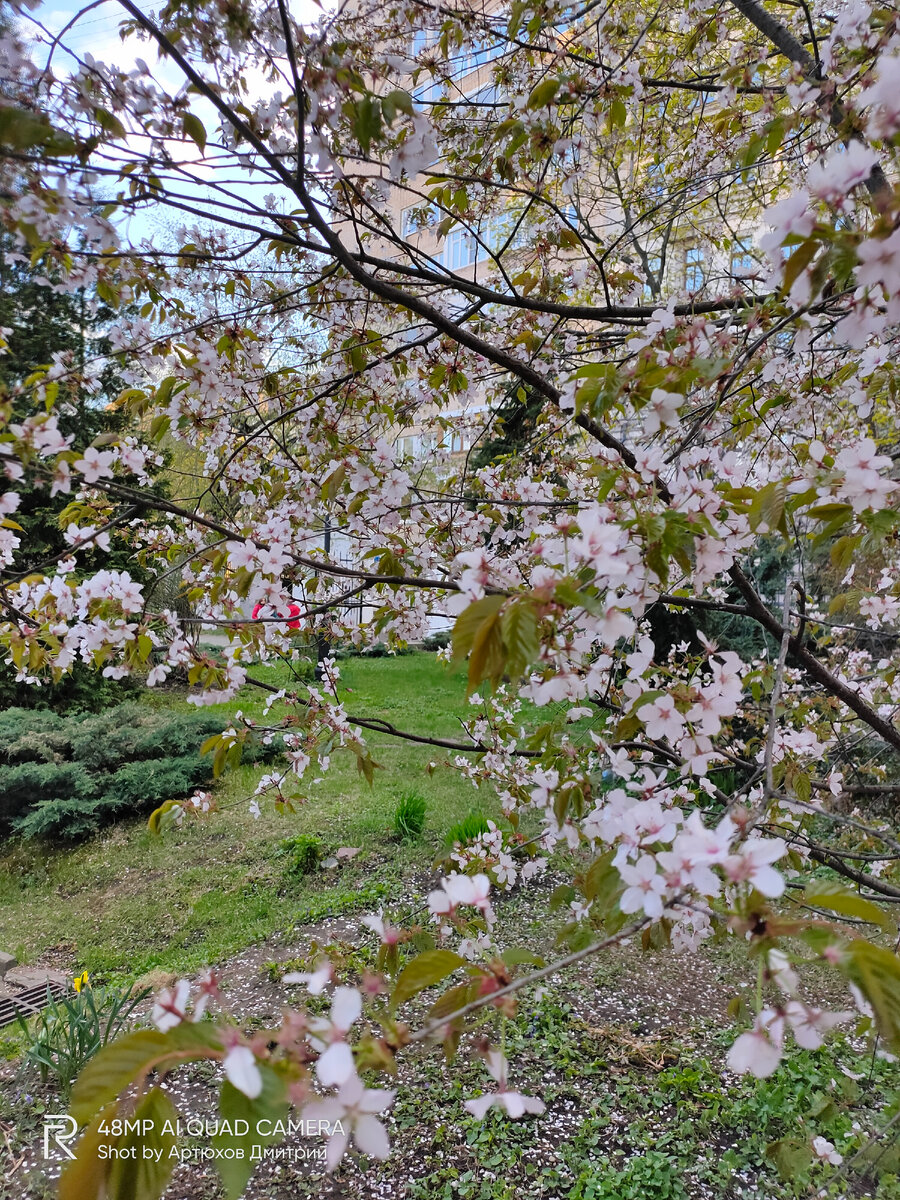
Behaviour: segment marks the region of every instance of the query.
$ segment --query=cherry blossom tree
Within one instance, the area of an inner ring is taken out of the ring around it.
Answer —
[[[900,1045],[900,964],[890,940],[900,842],[862,801],[899,794],[896,369],[900,300],[898,19],[861,0],[825,8],[682,0],[652,11],[640,4],[358,2],[303,27],[284,0],[171,0],[161,11],[119,0],[125,38],[119,62],[64,51],[70,28],[51,32],[32,3],[0,45],[1,220],[22,257],[125,312],[112,340],[131,432],[90,445],[59,428],[73,389],[90,388],[96,364],[40,364],[3,409],[2,642],[20,671],[57,678],[81,660],[110,676],[187,670],[196,704],[216,704],[253,682],[254,662],[292,653],[300,636],[402,645],[426,635],[434,612],[453,620],[452,658],[467,661],[472,716],[459,739],[432,738],[348,711],[330,659],[319,680],[272,693],[264,728],[238,718],[215,747],[217,770],[236,762],[248,736],[284,741],[284,766],[263,779],[252,810],[302,799],[306,772],[348,752],[371,780],[370,732],[432,745],[445,770],[498,793],[506,819],[464,850],[428,903],[433,939],[424,950],[389,913],[367,923],[381,943],[378,974],[349,989],[329,963],[285,984],[334,994],[330,1018],[290,1008],[280,1030],[245,1038],[231,1023],[196,1021],[222,1001],[211,977],[192,1007],[186,982],[158,1001],[154,1030],[132,1034],[94,1059],[72,1094],[86,1149],[62,1178],[63,1196],[126,1195],[120,1174],[104,1175],[90,1156],[115,1112],[162,1115],[172,1103],[147,1080],[198,1057],[223,1062],[222,1112],[285,1117],[291,1105],[340,1120],[327,1148],[332,1168],[351,1144],[376,1157],[389,1152],[380,1119],[393,1091],[364,1085],[363,1072],[392,1074],[407,1044],[442,1042],[449,1056],[484,1009],[503,1027],[523,990],[629,937],[691,953],[717,928],[746,945],[759,1003],[737,1031],[727,1066],[762,1077],[777,1071],[788,1034],[809,1049],[853,1015],[888,1048]],[[179,577],[193,616],[162,607],[126,570],[81,571],[84,539],[53,563],[31,564],[16,532],[16,488],[25,482],[71,498],[62,520],[138,544],[145,569]],[[540,877],[551,852],[572,867],[565,957],[547,964],[504,950],[493,914],[497,894]],[[470,1112],[539,1116],[540,1103],[515,1091],[515,1066],[491,1040],[477,1046],[498,1089],[467,1101]],[[163,497],[146,472],[159,447],[183,447],[197,465],[192,491]],[[850,987],[847,1011],[827,1012],[803,986],[808,962],[826,966]],[[767,594],[754,582],[753,548],[765,537],[790,564],[782,595]],[[514,402],[527,407],[526,437],[475,466]],[[649,635],[654,614],[691,616],[697,637],[662,647]],[[712,628],[759,628],[767,651],[748,661]],[[248,1152],[222,1165],[229,1195],[239,1195],[253,1166]],[[197,650],[196,627],[229,635],[220,655]],[[423,1023],[406,1006],[448,981]],[[846,1171],[821,1137],[808,1152]],[[351,549],[344,562],[326,548],[325,530]]]

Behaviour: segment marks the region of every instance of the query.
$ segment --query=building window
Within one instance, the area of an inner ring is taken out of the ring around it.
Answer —
[[[435,29],[418,29],[413,34],[411,50],[412,57],[418,62],[425,52],[433,46],[437,44],[439,37],[439,32]]]
[[[443,83],[439,80],[431,78],[425,83],[419,85],[412,90],[411,94],[414,108],[420,110],[429,105],[436,104],[443,96]]]
[[[659,295],[662,284],[662,257],[658,255],[648,255],[646,262],[645,280],[643,292],[644,301],[650,301]]]
[[[699,247],[689,247],[685,253],[685,286],[688,292],[696,292],[701,290],[705,283],[704,268],[704,259],[703,250]]]
[[[438,215],[436,208],[432,205],[418,204],[404,208],[401,212],[401,237],[405,240],[431,226],[436,222]]]
[[[758,265],[752,253],[751,237],[747,235],[736,239],[731,252],[731,276],[737,278],[744,278],[754,273],[757,269]]]
[[[648,168],[646,184],[646,195],[653,205],[656,205],[665,197],[667,188],[664,163],[652,163]]]
[[[457,226],[448,233],[443,249],[439,257],[443,266],[452,271],[467,267],[488,257],[488,248],[484,243],[490,244],[490,236],[484,236],[480,242],[466,227]]]
[[[500,56],[504,51],[504,42],[491,42],[480,36],[469,46],[461,48],[452,60],[454,78],[461,79],[484,66]]]
[[[468,97],[473,106],[494,106],[506,99],[504,91],[495,83],[491,82],[480,86]]]

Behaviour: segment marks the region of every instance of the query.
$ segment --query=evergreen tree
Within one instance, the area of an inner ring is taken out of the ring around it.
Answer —
[[[14,247],[9,236],[0,232],[0,326],[6,329],[7,352],[0,356],[0,403],[11,405],[13,421],[22,421],[36,412],[22,383],[37,369],[59,363],[74,367],[74,379],[110,352],[109,342],[104,332],[115,314],[83,289],[73,293],[57,289],[41,267],[34,268]],[[16,682],[16,671],[10,664],[0,663],[0,707],[17,706],[94,710],[122,700],[135,686],[129,681],[102,680],[80,663],[56,685],[37,688]],[[90,444],[98,435],[120,429],[128,418],[108,407],[123,385],[113,359],[106,359],[99,376],[99,386],[89,394],[80,385],[71,385],[65,408],[58,408],[61,431],[73,436],[76,449]],[[62,494],[52,497],[46,486],[19,486],[20,504],[13,517],[23,530],[18,536],[30,562],[48,560],[66,552],[63,512],[73,497]],[[146,574],[128,547],[117,540],[109,550],[85,548],[78,556],[78,575],[104,569],[128,570],[134,579]],[[3,575],[15,578],[21,571],[16,562]]]

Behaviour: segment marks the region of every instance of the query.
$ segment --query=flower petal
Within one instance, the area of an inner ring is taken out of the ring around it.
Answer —
[[[353,1133],[354,1141],[359,1150],[366,1154],[379,1159],[386,1159],[390,1153],[390,1144],[388,1135],[382,1123],[374,1116],[366,1114],[360,1114],[354,1124]]]
[[[360,992],[356,988],[338,987],[335,991],[331,1011],[331,1019],[333,1024],[343,1032],[348,1031],[361,1014],[362,1008],[362,1000]]]
[[[235,1088],[251,1099],[255,1099],[261,1094],[263,1087],[262,1077],[258,1068],[254,1054],[249,1047],[242,1045],[236,1045],[226,1054],[223,1064],[226,1077]]]
[[[470,1099],[464,1102],[464,1107],[474,1116],[478,1119],[483,1119],[487,1111],[494,1103],[498,1101],[498,1094],[491,1092],[476,1098]]]
[[[349,1140],[349,1129],[342,1132],[337,1132],[328,1139],[326,1150],[326,1171],[331,1172],[338,1166],[346,1150]]]
[[[336,1087],[346,1082],[355,1072],[355,1065],[351,1049],[346,1043],[340,1042],[329,1046],[316,1062],[316,1075],[323,1087]]]

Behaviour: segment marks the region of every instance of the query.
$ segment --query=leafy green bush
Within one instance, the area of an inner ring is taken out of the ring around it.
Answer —
[[[449,847],[458,844],[462,846],[469,844],[481,835],[489,831],[487,818],[481,813],[476,811],[470,811],[462,820],[453,825],[448,832],[446,840]]]
[[[280,856],[286,856],[288,860],[283,873],[286,880],[294,881],[317,870],[325,853],[325,847],[319,839],[306,835],[299,835],[280,842],[276,852]]]
[[[130,678],[119,680],[105,678],[86,664],[77,661],[58,683],[43,681],[40,687],[16,681],[16,669],[9,663],[0,662],[0,708],[14,706],[35,711],[50,711],[69,715],[76,713],[96,713],[110,706],[121,704],[138,694],[142,685],[139,680]]]
[[[24,1066],[39,1069],[43,1083],[52,1075],[63,1100],[67,1101],[72,1084],[87,1062],[104,1046],[121,1032],[137,1006],[150,994],[150,988],[133,995],[131,985],[124,988],[92,988],[86,981],[75,996],[55,1001],[48,990],[48,1004],[37,1017],[28,1023],[19,1015],[18,1020],[25,1036]]]
[[[0,713],[0,826],[26,837],[82,838],[117,816],[156,808],[167,800],[184,797],[194,789],[212,783],[212,756],[200,754],[200,747],[211,736],[222,731],[222,719],[206,713],[186,714],[163,712],[136,704],[126,704],[97,715],[76,715],[66,719],[52,712],[15,709]],[[244,761],[268,761],[278,753],[278,745],[245,744]]]
[[[428,651],[436,651],[439,649],[443,649],[450,645],[452,638],[452,631],[448,629],[430,634],[423,639],[423,648]]]
[[[92,795],[93,784],[90,776],[82,765],[75,763],[24,762],[7,768],[0,767],[0,821],[7,823],[13,822],[19,815],[44,797],[65,801],[84,800]]]
[[[394,814],[394,829],[397,836],[403,840],[413,840],[419,837],[424,829],[427,806],[427,802],[424,796],[414,790],[404,794],[399,801]]]

